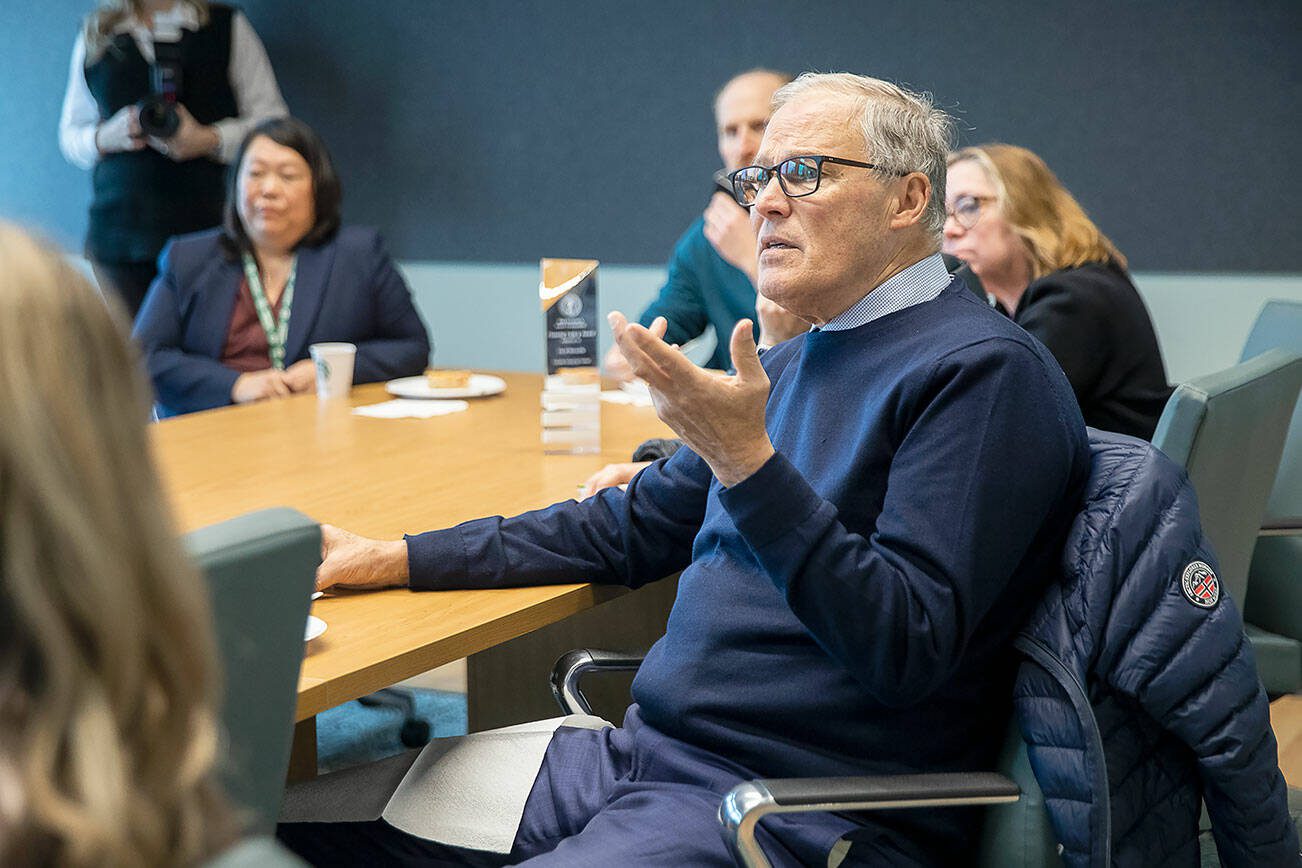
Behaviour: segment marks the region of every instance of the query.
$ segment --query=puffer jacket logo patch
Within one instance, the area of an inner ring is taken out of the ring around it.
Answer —
[[[1207,563],[1200,561],[1192,561],[1184,570],[1182,578],[1182,587],[1184,594],[1188,600],[1197,606],[1210,609],[1216,605],[1220,597],[1220,585],[1219,580]]]

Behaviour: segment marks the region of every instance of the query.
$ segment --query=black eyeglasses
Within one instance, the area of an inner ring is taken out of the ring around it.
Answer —
[[[983,206],[985,202],[996,201],[994,196],[978,196],[968,195],[958,197],[952,206],[946,209],[947,217],[952,216],[964,230],[969,230],[978,222],[983,212]]]
[[[893,171],[874,164],[823,155],[806,155],[792,157],[774,166],[766,168],[758,165],[740,168],[729,175],[734,197],[743,207],[750,207],[776,174],[783,192],[789,197],[796,198],[810,195],[819,189],[824,162],[879,171],[901,177],[907,173]]]

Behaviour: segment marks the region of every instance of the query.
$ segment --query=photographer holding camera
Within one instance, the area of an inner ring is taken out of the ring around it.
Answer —
[[[92,171],[92,196],[85,250],[102,289],[116,292],[133,317],[156,274],[156,259],[168,237],[221,224],[225,168],[248,130],[263,119],[288,114],[263,45],[242,12],[225,5],[198,0],[102,0],[98,8],[88,16],[74,46],[59,130],[60,149],[70,163]]]

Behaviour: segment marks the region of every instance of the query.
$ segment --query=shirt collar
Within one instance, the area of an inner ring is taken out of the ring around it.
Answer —
[[[171,9],[153,14],[153,29],[149,28],[133,14],[126,17],[115,26],[114,32],[126,32],[143,41],[151,42],[156,39],[169,42],[179,40],[179,30],[184,29],[194,31],[199,29],[199,18],[195,7],[189,3],[176,0]]]
[[[899,310],[934,299],[948,286],[952,279],[945,266],[941,253],[935,253],[907,267],[876,287],[850,308],[834,317],[820,328],[824,331],[836,331],[852,329]]]

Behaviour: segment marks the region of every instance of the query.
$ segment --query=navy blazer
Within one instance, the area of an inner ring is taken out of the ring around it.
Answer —
[[[375,230],[345,226],[329,241],[317,247],[299,248],[295,287],[285,351],[285,366],[309,357],[309,346],[316,342],[345,341],[357,344],[353,382],[362,383],[420,374],[429,362],[430,344],[428,333],[412,302],[410,291]],[[220,246],[220,229],[171,238],[160,257],[159,270],[135,322],[133,334],[142,347],[162,417],[232,404],[231,390],[240,373],[219,362],[244,272],[241,263],[227,257]]]

